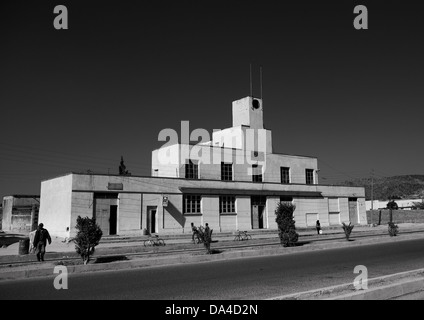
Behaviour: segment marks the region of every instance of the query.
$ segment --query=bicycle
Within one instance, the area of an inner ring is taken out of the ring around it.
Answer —
[[[252,236],[247,233],[247,231],[239,231],[238,235],[235,236],[234,241],[241,241],[248,240],[252,240]]]
[[[165,244],[164,240],[158,237],[158,235],[153,236],[155,237],[151,237],[148,239],[144,240],[144,245],[145,247],[152,246],[165,246]]]

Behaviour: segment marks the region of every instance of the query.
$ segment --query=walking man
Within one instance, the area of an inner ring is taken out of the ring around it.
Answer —
[[[34,239],[35,249],[36,247],[36,253],[38,261],[44,261],[44,257],[46,250],[47,240],[51,245],[51,238],[49,234],[48,230],[43,228],[43,223],[40,223],[36,232]]]

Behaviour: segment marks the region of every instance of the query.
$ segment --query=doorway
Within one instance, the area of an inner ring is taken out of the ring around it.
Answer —
[[[109,235],[116,235],[117,233],[117,205],[111,205],[110,208],[109,228]]]
[[[349,206],[349,218],[350,222],[354,225],[358,224],[358,211],[357,198],[349,198],[348,202]]]
[[[251,199],[251,215],[252,229],[263,229],[264,227],[264,216],[266,205],[266,197],[264,196],[252,196]]]
[[[147,220],[148,230],[150,234],[156,233],[156,223],[157,207],[151,207],[149,208],[148,209],[148,215]]]

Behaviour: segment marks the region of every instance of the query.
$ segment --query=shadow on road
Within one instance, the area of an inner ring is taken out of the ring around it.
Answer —
[[[124,261],[129,260],[126,256],[122,255],[123,256],[116,256],[104,257],[100,257],[96,258],[95,262],[93,263],[108,263],[118,261]]]

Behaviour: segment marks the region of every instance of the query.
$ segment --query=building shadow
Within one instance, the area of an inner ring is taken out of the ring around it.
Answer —
[[[182,213],[173,205],[171,201],[169,201],[167,207],[165,207],[165,209],[178,223],[181,227],[184,227],[186,222],[186,219]]]

